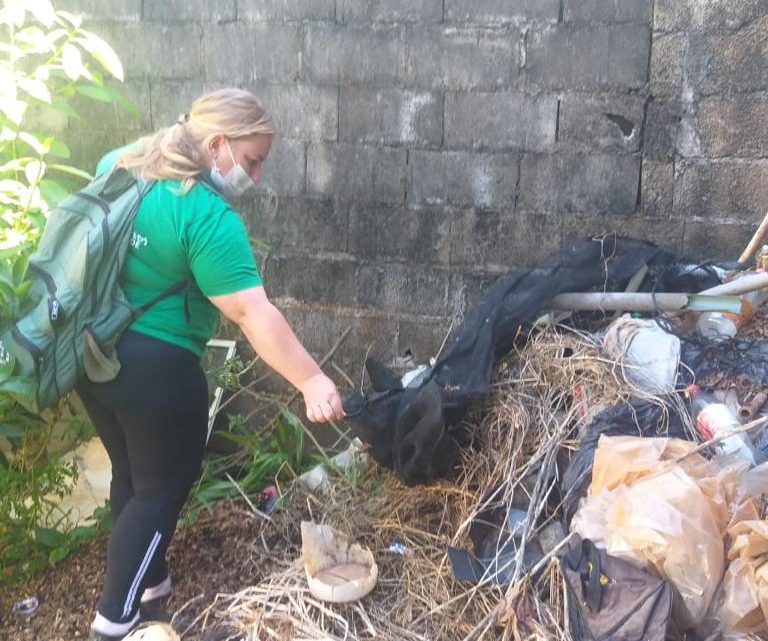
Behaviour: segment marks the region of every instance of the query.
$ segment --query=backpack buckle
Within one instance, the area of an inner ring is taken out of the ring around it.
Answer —
[[[48,302],[48,307],[49,319],[52,325],[56,325],[64,320],[64,314],[59,301],[55,298],[50,298]]]

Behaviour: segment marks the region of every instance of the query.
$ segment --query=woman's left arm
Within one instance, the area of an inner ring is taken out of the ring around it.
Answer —
[[[324,374],[319,366],[298,339],[283,315],[269,300],[263,287],[256,286],[225,295],[211,296],[210,300],[226,317],[238,325],[257,354],[273,369],[301,392],[305,400],[307,417],[311,422],[339,421],[344,415],[339,394],[334,383]]]

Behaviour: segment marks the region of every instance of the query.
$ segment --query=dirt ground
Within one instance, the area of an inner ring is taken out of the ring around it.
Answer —
[[[242,501],[224,501],[217,504],[208,512],[203,512],[196,523],[178,531],[169,550],[169,561],[174,582],[174,592],[167,609],[174,614],[174,627],[184,634],[183,641],[220,641],[230,636],[230,632],[217,629],[209,623],[204,630],[194,622],[198,614],[206,610],[218,594],[236,592],[258,583],[273,570],[278,559],[299,557],[300,538],[298,532],[272,523],[265,527]],[[106,537],[88,544],[55,567],[26,584],[12,589],[0,585],[0,641],[74,641],[87,638],[89,626],[93,616],[104,572],[106,541]],[[742,377],[719,373],[699,382],[706,388],[736,388],[743,403],[763,388]],[[738,338],[765,339],[768,335],[768,305],[765,305]],[[37,596],[40,605],[30,617],[18,618],[10,614],[13,603],[26,596]]]
[[[282,536],[263,538],[257,519],[243,503],[224,501],[215,505],[210,512],[204,512],[195,524],[178,531],[169,550],[169,561],[174,582],[174,593],[169,603],[169,612],[174,613],[187,604],[175,618],[174,625],[181,633],[210,604],[217,594],[235,591],[256,583],[273,568],[269,556],[270,545],[286,545]],[[24,585],[11,589],[0,587],[0,641],[73,641],[87,638],[89,626],[93,616],[103,576],[106,550],[106,537],[88,544],[50,570]],[[12,604],[19,599],[35,595],[39,600],[39,607],[31,616],[23,618],[14,617],[11,613]],[[215,641],[229,635],[212,629],[202,633],[193,627],[184,636],[184,641]]]

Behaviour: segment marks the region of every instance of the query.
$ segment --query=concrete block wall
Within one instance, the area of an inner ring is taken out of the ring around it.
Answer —
[[[264,97],[281,130],[263,180],[279,197],[276,212],[264,207],[261,196],[241,204],[251,231],[271,244],[261,256],[267,287],[313,353],[321,356],[348,325],[353,330],[335,359],[352,375],[369,349],[390,361],[412,351],[418,361],[435,354],[448,330],[496,277],[512,267],[537,264],[568,239],[610,230],[646,238],[694,258],[736,258],[764,213],[763,187],[767,180],[768,0],[235,0],[68,0],[65,8],[86,14],[86,26],[112,43],[126,66],[126,93],[143,113],[137,122],[108,107],[90,105],[85,120],[69,125],[78,159],[88,166],[106,149],[173,122],[202,91],[226,85],[243,86]]]

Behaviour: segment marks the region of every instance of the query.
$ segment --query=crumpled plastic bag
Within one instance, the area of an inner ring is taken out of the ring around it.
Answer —
[[[653,394],[667,394],[675,391],[681,348],[680,338],[666,331],[654,320],[632,318],[628,315],[624,315],[609,326],[603,340],[603,346],[607,353],[619,362],[625,380],[640,389]]]
[[[748,634],[765,636],[768,631],[768,521],[750,517],[760,517],[756,509],[746,508],[741,514],[735,515],[728,532],[730,542],[728,557],[731,561],[723,580],[723,602],[720,612],[720,626],[724,639],[739,639]],[[754,501],[748,502],[754,507]]]
[[[623,436],[611,437],[601,436],[596,450],[590,494],[582,503],[571,523],[572,530],[604,547],[608,553],[634,563],[643,568],[653,568],[672,583],[679,595],[673,608],[675,621],[683,628],[692,628],[703,621],[725,570],[723,538],[730,520],[729,502],[736,493],[735,482],[744,464],[730,459],[714,464],[695,453],[676,463],[677,458],[692,451],[696,444],[676,439]]]

